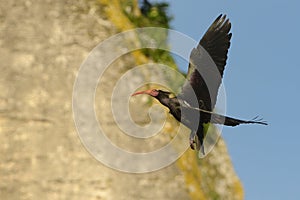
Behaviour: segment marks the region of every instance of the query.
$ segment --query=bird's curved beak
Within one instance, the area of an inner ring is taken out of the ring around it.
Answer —
[[[143,91],[140,91],[136,92],[130,96],[134,96],[142,94],[146,94],[151,95],[151,91],[153,90],[147,90]]]

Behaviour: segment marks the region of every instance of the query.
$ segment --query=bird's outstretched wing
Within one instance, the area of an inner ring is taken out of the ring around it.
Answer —
[[[191,53],[190,58],[189,68],[187,76],[187,80],[183,87],[181,92],[177,95],[180,99],[184,100],[194,107],[199,107],[208,111],[212,111],[215,105],[217,97],[218,90],[220,85],[226,63],[228,50],[230,46],[230,40],[232,35],[233,34],[229,33],[231,28],[231,24],[225,15],[219,15],[213,23],[209,28],[203,37],[200,41],[197,47],[193,49]]]

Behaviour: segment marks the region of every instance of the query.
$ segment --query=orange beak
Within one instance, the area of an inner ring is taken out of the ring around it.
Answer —
[[[145,94],[149,95],[153,97],[155,97],[160,93],[158,91],[154,89],[149,89],[151,90],[148,90],[136,92],[130,96],[133,96],[141,94]]]
[[[134,96],[142,94],[146,94],[151,95],[151,91],[153,90],[147,90],[143,91],[140,91],[136,92],[130,96]]]

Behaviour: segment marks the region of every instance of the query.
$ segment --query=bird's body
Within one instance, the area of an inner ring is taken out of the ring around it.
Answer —
[[[192,50],[190,57],[189,68],[186,82],[183,86],[181,92],[176,96],[169,92],[155,89],[137,92],[132,95],[147,94],[157,99],[160,103],[169,108],[170,112],[174,117],[177,120],[186,126],[191,129],[190,142],[191,148],[195,149],[194,142],[196,145],[198,150],[201,148],[202,153],[205,154],[203,144],[204,136],[203,125],[207,123],[219,124],[223,124],[227,126],[235,126],[241,124],[247,124],[254,123],[267,125],[266,123],[260,120],[241,120],[217,114],[212,112],[215,105],[219,86],[220,86],[224,70],[226,63],[228,50],[230,46],[231,33],[230,33],[231,24],[225,16],[220,15],[209,28],[201,40],[198,46]]]

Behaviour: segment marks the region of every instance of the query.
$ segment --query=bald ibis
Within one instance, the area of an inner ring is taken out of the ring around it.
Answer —
[[[187,80],[183,86],[181,92],[176,96],[170,92],[156,89],[136,92],[132,96],[143,94],[149,95],[157,99],[160,103],[169,108],[171,114],[180,122],[191,129],[190,140],[190,148],[200,150],[204,156],[205,154],[203,142],[205,136],[203,126],[206,123],[221,124],[228,126],[236,126],[240,124],[259,124],[266,125],[268,124],[260,119],[255,118],[252,120],[241,120],[221,115],[213,112],[217,97],[218,89],[220,85],[226,63],[228,50],[230,46],[230,41],[232,34],[230,33],[231,25],[230,21],[226,17],[226,15],[219,15],[209,28],[200,41],[197,47],[193,49],[190,56],[189,67],[187,76]],[[209,54],[208,58],[211,58],[211,62],[204,58],[205,51]]]

